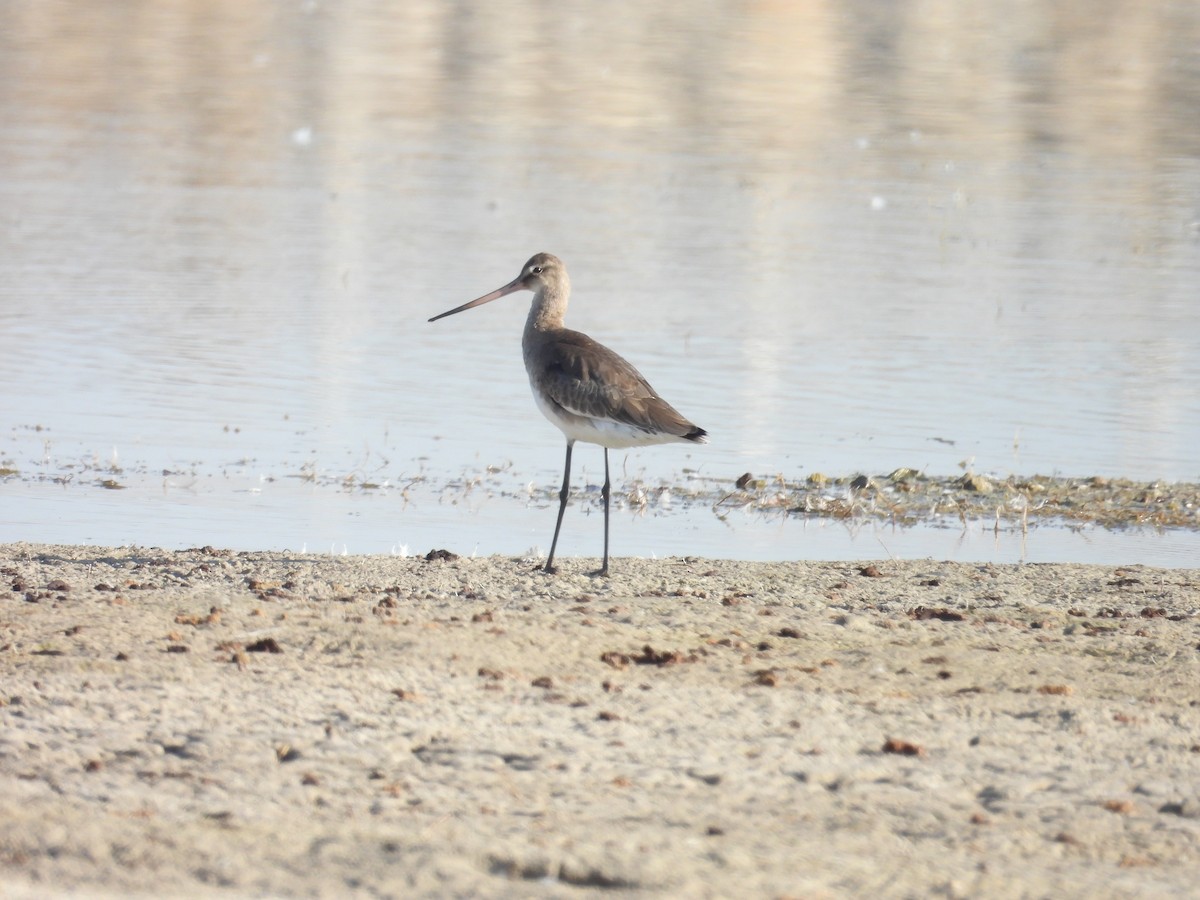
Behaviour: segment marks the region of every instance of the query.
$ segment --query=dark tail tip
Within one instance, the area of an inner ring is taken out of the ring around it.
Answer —
[[[700,444],[708,443],[708,434],[706,430],[697,427],[683,436],[685,440]]]

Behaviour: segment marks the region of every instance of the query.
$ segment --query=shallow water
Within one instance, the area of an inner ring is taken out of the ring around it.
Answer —
[[[568,262],[575,291],[569,322],[630,357],[668,399],[713,435],[709,447],[663,447],[613,455],[620,482],[685,484],[690,469],[712,478],[927,470],[1200,480],[1200,9],[1189,3],[1117,3],[1076,9],[1048,3],[954,5],[629,5],[598,18],[585,3],[275,5],[250,3],[10,3],[0,41],[0,376],[5,422],[0,540],[390,551],[519,552],[548,544],[554,511],[525,491],[557,486],[563,440],[533,407],[518,351],[527,294],[430,326],[426,318],[509,281],[532,252],[547,249]],[[723,523],[704,508],[676,508],[614,520],[614,553],[757,558],[911,556],[1197,564],[1200,542],[1192,532],[1072,532],[1042,527],[1025,536],[933,528],[882,533],[747,515]],[[600,520],[572,510],[563,552],[598,555]],[[599,481],[600,450],[578,448],[576,485]]]

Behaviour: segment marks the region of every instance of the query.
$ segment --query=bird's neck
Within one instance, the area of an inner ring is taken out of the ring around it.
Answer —
[[[554,331],[564,328],[564,318],[567,305],[567,293],[550,288],[545,288],[534,295],[526,325],[526,333]]]

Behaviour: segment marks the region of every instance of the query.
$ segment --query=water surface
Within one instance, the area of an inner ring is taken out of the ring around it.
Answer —
[[[1025,4],[654,4],[494,4],[50,3],[21,0],[8,4],[0,48],[0,375],[4,415],[0,539],[331,550],[514,553],[547,545],[554,515],[544,499],[561,477],[562,438],[533,408],[518,349],[527,294],[430,326],[426,318],[509,281],[532,252],[553,251],[569,264],[575,291],[569,322],[630,357],[670,401],[713,435],[709,447],[664,447],[614,454],[622,482],[686,486],[690,478],[887,472],[894,469],[1200,480],[1200,9],[1191,3]],[[707,509],[674,506],[616,518],[615,553],[759,558],[917,556],[1190,563],[1200,556],[1192,533],[1036,531],[1028,535],[921,528],[891,533],[745,515],[721,522]],[[599,519],[573,509],[563,537],[566,554],[599,554]],[[602,479],[599,449],[579,447],[577,485]]]

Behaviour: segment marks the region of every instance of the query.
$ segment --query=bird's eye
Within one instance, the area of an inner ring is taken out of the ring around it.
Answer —
[[[543,267],[539,265],[534,265],[536,266],[531,267],[531,273],[537,275],[542,273]]]

